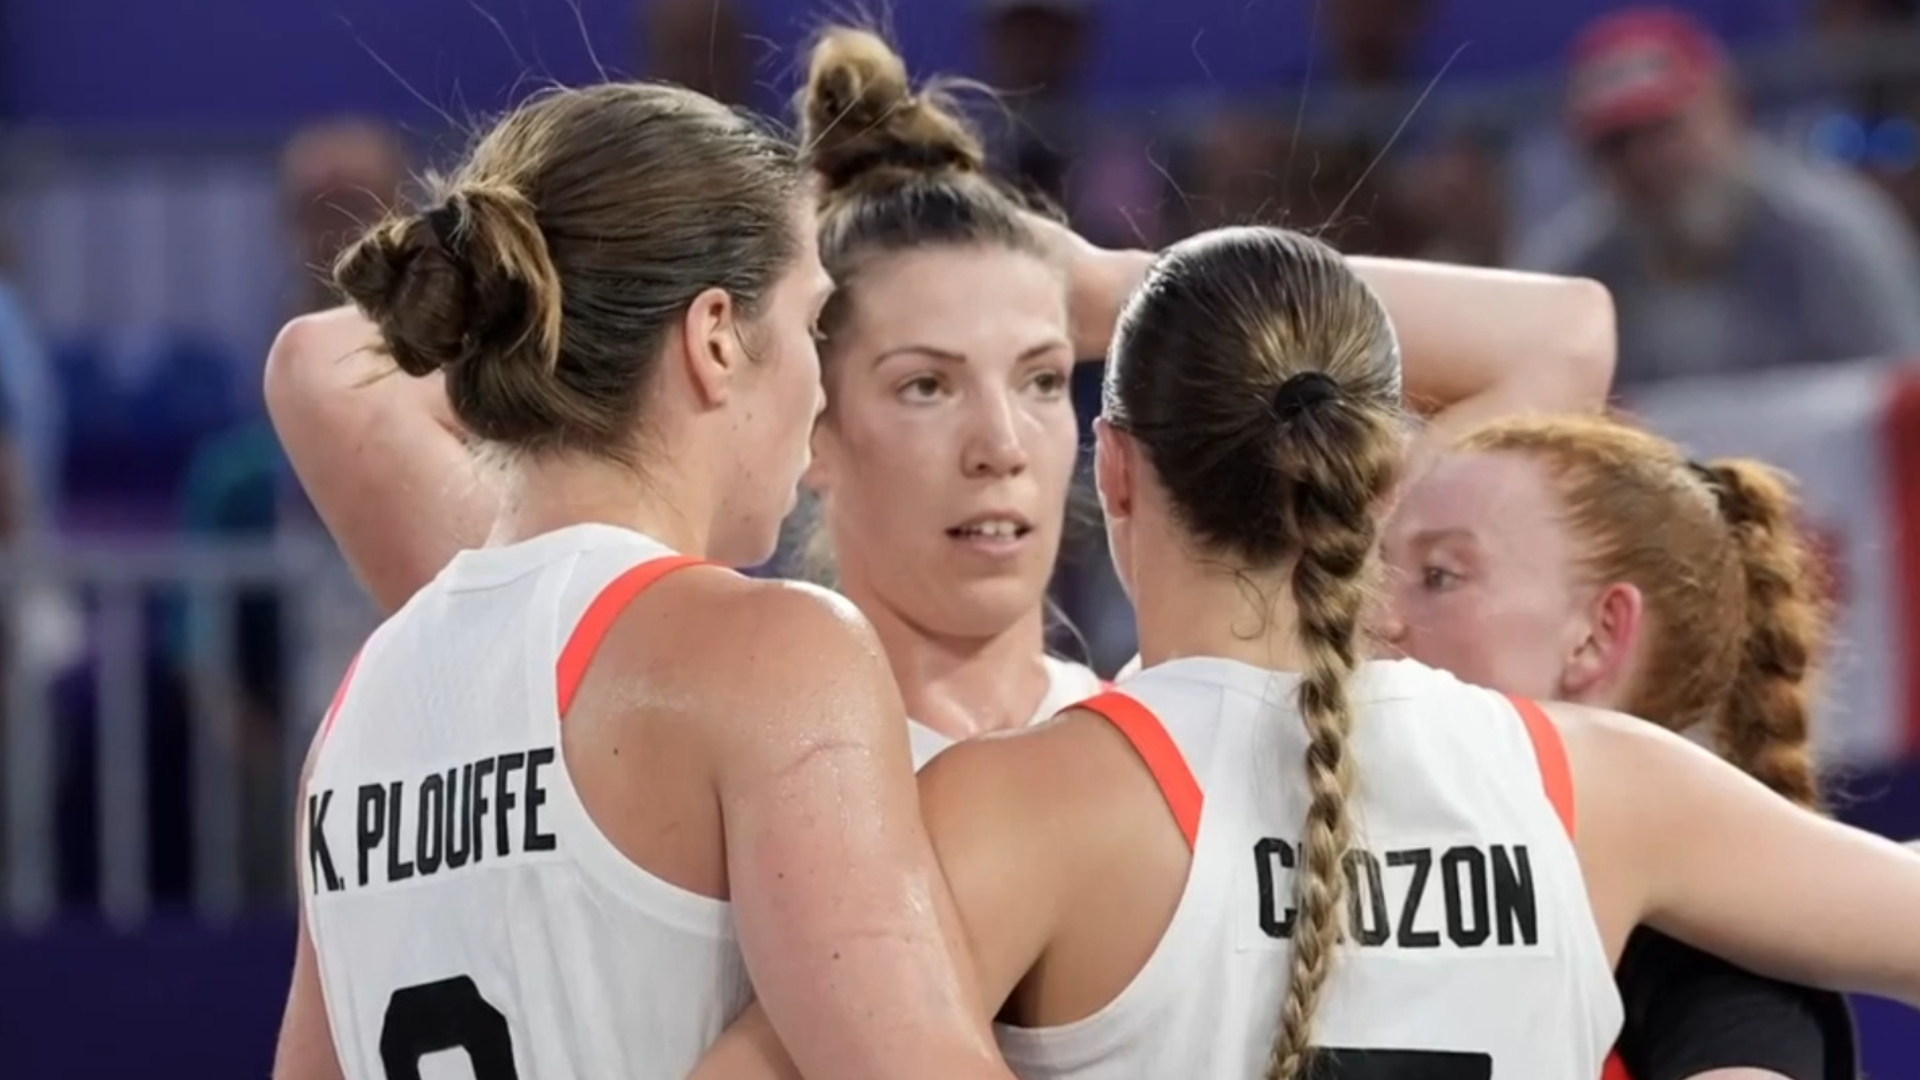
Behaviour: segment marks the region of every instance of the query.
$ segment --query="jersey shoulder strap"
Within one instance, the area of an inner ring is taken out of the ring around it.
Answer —
[[[1202,791],[1179,747],[1158,717],[1137,699],[1123,692],[1111,689],[1072,706],[1095,713],[1110,722],[1129,743],[1150,772],[1191,850],[1196,844],[1204,800]]]
[[[1533,749],[1544,786],[1550,802],[1570,838],[1576,835],[1577,818],[1574,785],[1569,761],[1563,740],[1557,727],[1536,701],[1515,695],[1506,695],[1523,722]]]
[[[670,573],[693,566],[710,565],[704,560],[690,556],[670,555],[645,561],[625,571],[604,586],[590,603],[560,653],[556,673],[559,715],[564,719],[597,652],[620,615],[648,588]]]
[[[1556,725],[1536,701],[1516,695],[1506,695],[1522,720],[1533,749],[1547,796],[1570,839],[1576,835],[1577,822],[1574,786],[1570,764],[1563,740]],[[1635,1080],[1616,1048],[1605,1061],[1601,1080]]]

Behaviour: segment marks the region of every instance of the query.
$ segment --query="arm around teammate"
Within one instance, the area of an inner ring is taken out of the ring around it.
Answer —
[[[1643,923],[1763,973],[1798,983],[1880,995],[1920,1007],[1920,931],[1911,914],[1920,907],[1920,857],[1900,845],[1804,811],[1694,742],[1630,716],[1561,703],[1548,708],[1564,734],[1581,811],[1576,839],[1604,935],[1617,956],[1633,926]]]
[[[724,842],[724,888],[758,1000],[787,1040],[803,1077],[890,1078],[908,1061],[939,1077],[1004,1077],[972,990],[952,903],[920,823],[901,700],[871,627],[845,599],[810,586],[695,569],[662,582],[648,604],[630,609],[609,635],[567,721],[569,762],[627,762],[629,782],[656,785],[659,748],[632,739],[644,730],[661,739],[661,712],[674,715],[663,737],[690,740],[707,771]],[[626,723],[635,702],[644,702],[649,724]]]

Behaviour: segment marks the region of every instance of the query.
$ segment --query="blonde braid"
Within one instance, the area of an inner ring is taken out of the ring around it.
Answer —
[[[1322,461],[1330,475],[1307,479],[1317,512],[1298,515],[1301,550],[1290,583],[1308,667],[1298,688],[1298,705],[1308,736],[1305,764],[1311,799],[1305,821],[1302,868],[1295,878],[1292,966],[1278,1033],[1265,1074],[1266,1080],[1295,1080],[1310,1063],[1313,1020],[1342,935],[1347,882],[1343,864],[1354,840],[1347,805],[1355,787],[1355,768],[1347,743],[1355,719],[1347,687],[1361,661],[1360,622],[1369,593],[1368,571],[1378,526],[1374,502],[1391,485],[1398,463],[1386,416],[1339,402],[1329,408],[1350,413],[1362,436],[1348,443],[1360,456]]]

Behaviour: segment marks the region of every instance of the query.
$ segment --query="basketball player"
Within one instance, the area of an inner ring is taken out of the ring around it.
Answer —
[[[820,182],[822,260],[838,286],[822,317],[822,359],[829,406],[816,432],[810,482],[820,494],[840,589],[875,623],[907,704],[917,765],[958,738],[1029,725],[1100,689],[1090,670],[1045,655],[1044,599],[1060,543],[1078,435],[1067,386],[1074,357],[1105,354],[1118,309],[1143,272],[1142,253],[1099,251],[1062,226],[1027,213],[986,173],[982,143],[936,82],[915,88],[902,59],[881,37],[857,27],[822,32],[812,48],[799,110],[802,140]],[[1520,407],[1595,408],[1602,402],[1611,368],[1610,306],[1604,291],[1581,282],[1509,275],[1465,275],[1400,264],[1377,264],[1393,311],[1419,335],[1418,388],[1463,417]],[[1600,327],[1590,338],[1541,361],[1564,325]],[[1078,267],[1068,304],[1059,266]]]
[[[1363,663],[1360,627],[1380,513],[1402,465],[1400,365],[1387,313],[1335,251],[1282,229],[1230,229],[1193,238],[1165,253],[1122,316],[1109,364],[1096,467],[1115,560],[1138,611],[1145,670],[1048,725],[953,746],[921,772],[922,809],[968,930],[986,1006],[999,1015],[1002,1053],[1027,1080],[1150,1076],[1295,1077],[1317,1056],[1349,1080],[1414,1077],[1589,1080],[1599,1073],[1622,1020],[1611,964],[1642,921],[1765,970],[1920,1002],[1920,859],[1894,845],[1800,811],[1706,751],[1640,720],[1592,708],[1503,697],[1409,661]],[[715,1050],[740,1077],[769,1044],[742,1023]]]
[[[1678,730],[1710,733],[1722,756],[1794,803],[1816,809],[1820,790],[1809,744],[1810,694],[1829,630],[1816,568],[1794,522],[1796,509],[1783,477],[1757,462],[1735,459],[1692,465],[1672,443],[1624,424],[1597,418],[1506,419],[1471,432],[1409,489],[1389,528],[1384,549],[1394,585],[1394,614],[1382,628],[1389,641],[1413,657],[1485,686],[1623,710]],[[1645,929],[1631,937],[1618,970],[1628,1016],[1619,1046],[1623,1076],[1819,1080],[1856,1075],[1851,1024],[1840,996],[1764,979]]]
[[[1059,225],[1025,213],[982,173],[980,140],[938,93],[913,92],[901,61],[876,37],[845,29],[821,38],[800,112],[811,163],[822,181],[822,255],[842,288],[825,312],[822,347],[829,407],[817,432],[811,482],[820,493],[841,587],[877,625],[910,710],[916,762],[957,738],[1025,724],[1098,687],[1087,669],[1047,658],[1042,648],[1043,602],[1063,526],[1076,435],[1064,382],[1069,357],[1104,356],[1119,306],[1144,273],[1147,253],[1098,250]],[[342,309],[291,323],[268,360],[266,393],[276,427],[311,499],[381,607],[394,610],[460,550],[486,537],[496,497],[476,476],[438,380],[377,379],[380,360],[364,352],[376,334],[357,311]],[[1589,410],[1603,402],[1613,365],[1612,304],[1592,282],[1388,260],[1353,260],[1385,300],[1407,341],[1409,390],[1450,430],[1516,409]]]
[[[835,585],[873,621],[907,705],[916,767],[959,738],[1031,724],[1100,689],[1100,679],[1088,668],[1046,655],[1044,601],[1060,545],[1078,448],[1078,428],[1069,389],[1076,353],[1064,276],[1037,221],[985,174],[981,141],[940,94],[913,92],[903,63],[877,36],[835,29],[818,39],[799,104],[802,140],[820,190],[820,255],[837,288],[820,321],[826,409],[815,432],[808,482],[816,492]]]
[[[503,464],[502,500],[488,545],[461,554],[372,637],[344,682],[310,753],[300,820],[303,928],[275,1071],[280,1077],[415,1080],[437,1055],[463,1055],[476,1078],[680,1078],[755,990],[807,1076],[1005,1077],[947,927],[952,911],[915,813],[904,718],[871,630],[846,603],[804,587],[755,581],[698,563],[755,564],[769,556],[804,466],[821,390],[811,327],[832,286],[817,257],[804,169],[790,145],[710,100],[674,87],[610,85],[542,94],[493,128],[424,213],[389,219],[343,255],[335,276],[410,377],[442,371],[455,418]]]
[[[875,35],[843,28],[819,39],[801,105],[804,146],[820,184],[821,257],[840,288],[823,313],[821,346],[828,407],[816,432],[810,482],[820,494],[839,587],[876,626],[906,703],[916,766],[956,739],[1042,720],[1100,687],[1089,669],[1046,655],[1044,600],[1062,535],[1078,437],[1067,381],[1075,355],[1104,355],[1118,306],[1143,271],[1142,253],[1098,251],[1062,227],[1029,214],[984,174],[981,141],[941,95],[912,89],[902,61]],[[312,499],[381,605],[396,608],[474,536],[484,536],[494,501],[473,474],[442,393],[424,380],[367,381],[376,370],[354,353],[372,334],[358,313],[338,313],[289,327],[269,364],[268,397],[277,427]],[[1363,263],[1414,342],[1408,378],[1446,416],[1442,428],[1515,408],[1596,408],[1604,397],[1613,359],[1608,295],[1587,282],[1371,259]]]

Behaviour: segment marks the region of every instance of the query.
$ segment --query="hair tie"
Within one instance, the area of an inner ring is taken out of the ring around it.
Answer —
[[[1278,419],[1284,422],[1292,420],[1306,410],[1337,397],[1341,386],[1323,371],[1307,371],[1291,375],[1276,388],[1271,400],[1271,406]]]
[[[465,257],[464,238],[460,236],[458,231],[464,216],[460,206],[449,200],[424,214],[423,218],[441,247],[450,256],[458,260]]]
[[[1716,511],[1724,511],[1724,500],[1726,489],[1719,472],[1711,466],[1690,458],[1685,464],[1688,471],[1703,483],[1712,497]]]

